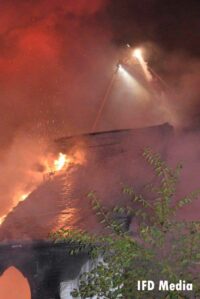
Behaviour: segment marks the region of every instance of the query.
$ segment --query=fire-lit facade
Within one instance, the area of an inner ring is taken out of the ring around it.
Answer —
[[[143,169],[144,163],[141,154],[148,140],[149,145],[156,145],[156,149],[164,153],[166,149],[164,139],[167,141],[173,134],[172,128],[167,125],[145,129],[116,131],[81,135],[68,138],[62,138],[56,141],[56,146],[59,156],[55,163],[59,167],[59,171],[47,173],[42,182],[25,200],[20,202],[7,216],[1,225],[0,230],[1,250],[0,270],[2,274],[9,266],[13,266],[20,270],[29,283],[32,299],[68,299],[73,288],[78,286],[77,280],[83,267],[88,268],[88,256],[87,252],[74,257],[69,255],[69,249],[74,246],[65,244],[55,244],[49,241],[49,233],[63,227],[72,229],[79,228],[92,232],[100,232],[104,229],[92,211],[87,193],[95,189],[106,206],[111,206],[122,201],[121,184],[135,182],[138,188],[141,188],[140,180],[143,173],[139,174],[135,167]],[[124,219],[127,230],[132,221]]]
[[[184,191],[189,178],[193,175],[194,168],[197,174],[199,170],[197,164],[193,169],[188,168],[193,158],[187,144],[180,144],[183,132],[175,130],[167,124],[154,127],[132,130],[126,130],[89,134],[67,138],[62,138],[56,141],[57,151],[68,157],[68,161],[64,168],[45,177],[42,183],[6,217],[0,228],[1,251],[0,270],[2,274],[10,266],[14,266],[21,271],[28,280],[30,285],[32,299],[69,299],[70,293],[78,284],[78,280],[82,267],[88,263],[88,252],[83,253],[74,257],[69,255],[67,244],[54,244],[49,241],[49,233],[63,227],[70,229],[82,229],[90,232],[101,233],[104,229],[91,208],[87,193],[93,190],[97,192],[98,196],[105,206],[112,207],[116,204],[124,203],[127,199],[121,192],[123,184],[134,186],[140,193],[144,186],[144,179],[148,182],[153,180],[151,168],[145,162],[142,156],[144,147],[149,146],[155,151],[159,152],[171,165],[184,157],[187,171],[183,171],[183,181],[179,187],[178,194]],[[183,209],[179,217],[190,219],[197,219],[199,202],[197,200],[185,213]],[[124,219],[127,229],[134,234],[134,219]],[[198,181],[192,180],[190,188],[198,187]],[[185,138],[191,139],[191,131],[184,132]]]

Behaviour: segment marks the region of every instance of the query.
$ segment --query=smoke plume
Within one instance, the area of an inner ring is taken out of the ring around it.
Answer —
[[[97,19],[107,3],[102,0],[96,0],[92,1],[82,0],[75,1],[71,0],[65,1],[44,0],[40,1],[14,1],[0,1],[0,83],[1,87],[0,96],[1,101],[0,134],[0,144],[1,170],[0,189],[1,205],[0,216],[6,212],[13,204],[15,195],[21,192],[26,192],[27,186],[36,184],[41,178],[41,174],[33,167],[39,163],[50,140],[58,137],[90,130],[99,95],[104,87],[109,66],[109,60],[113,51],[110,45],[110,31],[105,29],[106,24]]]
[[[41,165],[41,160],[49,151],[49,142],[56,138],[86,132],[90,132],[99,106],[111,76],[116,66],[120,53],[113,41],[117,30],[117,36],[122,35],[123,28],[119,28],[120,22],[115,25],[109,18],[115,13],[106,10],[110,1],[98,0],[71,0],[65,1],[61,0],[21,1],[13,0],[9,1],[3,0],[0,4],[0,97],[1,101],[0,118],[0,156],[1,160],[0,197],[1,205],[0,216],[7,212],[15,202],[15,195],[25,191],[40,182],[43,171],[35,166]],[[141,127],[167,122],[180,127],[184,126],[199,125],[199,61],[183,53],[168,53],[160,51],[152,52],[152,57],[147,57],[154,62],[153,67],[170,84],[170,89],[164,97],[157,98],[153,95],[147,95],[145,90],[135,81],[133,86],[119,78],[117,79],[98,128],[100,130]],[[139,30],[139,24],[136,17],[132,27],[127,23],[133,35],[146,29],[146,25]],[[150,24],[152,35],[154,26]]]

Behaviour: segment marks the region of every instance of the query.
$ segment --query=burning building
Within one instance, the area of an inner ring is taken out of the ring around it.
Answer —
[[[70,257],[66,250],[77,244],[52,244],[49,240],[49,233],[64,227],[70,229],[82,229],[90,232],[101,233],[104,229],[93,212],[87,194],[92,190],[96,191],[98,196],[105,206],[109,207],[126,202],[126,198],[121,191],[123,184],[134,186],[138,192],[143,191],[144,183],[153,181],[153,174],[141,156],[144,147],[149,146],[155,151],[161,153],[162,157],[172,164],[184,158],[187,171],[183,171],[183,181],[178,192],[184,192],[189,189],[197,188],[199,183],[197,179],[188,184],[188,179],[199,173],[198,165],[194,166],[194,156],[190,156],[191,150],[187,143],[182,143],[182,133],[174,131],[172,127],[166,124],[158,126],[140,129],[105,132],[88,134],[60,139],[55,142],[59,155],[54,164],[57,170],[46,173],[41,184],[13,209],[4,220],[0,227],[1,253],[0,268],[2,274],[8,266],[14,266],[19,269],[29,281],[32,299],[69,298],[70,290],[77,286],[81,269],[88,269],[88,255],[86,251],[75,257]],[[187,211],[183,211],[179,216],[187,219],[197,219],[199,203],[197,200]],[[188,140],[192,138],[192,134],[189,132],[184,134]],[[132,220],[128,222],[130,231],[133,229]],[[192,163],[193,167],[188,168]]]
[[[56,141],[58,152],[63,152],[62,157],[66,156],[68,160],[58,171],[51,171],[45,174],[43,182],[23,201],[21,201],[13,211],[9,213],[0,228],[0,240],[27,239],[45,239],[50,231],[63,227],[100,230],[100,228],[95,218],[91,213],[89,208],[90,204],[87,198],[87,193],[92,190],[96,191],[101,199],[105,204],[112,205],[120,201],[121,197],[118,193],[121,189],[123,184],[134,184],[140,189],[144,171],[148,175],[142,156],[142,151],[146,145],[154,147],[158,152],[165,153],[167,145],[173,134],[173,128],[167,125],[155,127],[133,130],[126,130],[89,134],[67,138],[63,138]]]

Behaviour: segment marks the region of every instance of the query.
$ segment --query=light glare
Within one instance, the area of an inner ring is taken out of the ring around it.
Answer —
[[[136,48],[133,52],[133,57],[137,59],[142,68],[144,73],[147,80],[148,81],[150,82],[152,80],[152,76],[149,70],[148,69],[147,63],[145,61],[142,55],[142,50],[140,48]]]
[[[143,59],[142,54],[142,50],[138,48],[134,50],[133,53],[133,57],[137,58],[138,60],[142,60]]]
[[[62,153],[59,153],[59,155],[58,159],[54,161],[55,170],[58,171],[60,171],[64,166],[66,162],[66,155]]]

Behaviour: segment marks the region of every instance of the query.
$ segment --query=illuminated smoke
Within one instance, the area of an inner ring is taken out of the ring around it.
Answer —
[[[147,63],[145,61],[142,54],[142,50],[138,48],[134,50],[133,53],[133,57],[135,57],[138,61],[140,64],[144,72],[145,76],[148,81],[151,81],[152,80],[152,76],[148,69]]]
[[[2,217],[21,200],[21,196],[30,192],[42,182],[46,167],[44,161],[49,150],[49,140],[63,136],[78,134],[91,131],[91,127],[114,66],[118,58],[118,53],[111,41],[113,37],[110,25],[102,18],[97,17],[107,2],[99,0],[56,1],[52,0],[32,1],[10,1],[2,0],[0,6],[0,32],[1,36],[0,55],[1,106],[0,129],[0,168],[1,172],[0,183],[0,216]],[[189,58],[185,57],[177,63],[178,52],[164,67],[164,72],[169,74],[169,80],[174,86],[174,94],[169,96],[170,110],[173,120],[160,111],[160,106],[149,97],[144,90],[140,92],[140,86],[125,73],[121,76],[126,80],[118,81],[113,89],[102,119],[99,130],[116,129],[138,127],[162,123],[167,121],[184,126],[193,121],[198,122],[196,114],[199,110],[199,62],[193,62],[191,67]],[[142,66],[147,79],[150,79],[147,64],[140,54],[138,58]],[[53,162],[56,157],[48,158],[47,164],[51,160],[50,166],[53,172]],[[180,69],[181,64],[181,72],[177,75],[175,69]],[[169,59],[162,59],[162,64]]]
[[[99,95],[102,91],[107,78],[107,72],[112,64],[113,49],[110,45],[110,30],[101,30],[106,26],[96,20],[96,14],[100,13],[107,1],[101,0],[88,1],[84,0],[75,0],[63,1],[45,0],[30,2],[19,2],[2,0],[0,6],[0,32],[1,36],[0,55],[1,108],[0,127],[0,169],[1,173],[0,182],[0,212],[1,222],[6,213],[21,201],[21,196],[31,191],[42,182],[46,165],[44,161],[49,152],[52,141],[56,138],[90,130]],[[53,160],[58,157],[48,157],[47,165],[51,159],[50,166],[54,172]],[[90,88],[96,84],[95,90]]]
[[[122,79],[122,83],[124,88],[126,88],[130,93],[130,95],[133,90],[137,91],[138,97],[139,100],[144,99],[142,100],[149,98],[149,94],[145,88],[135,79],[133,75],[130,74],[127,70],[122,67],[124,66],[120,66],[119,69],[119,75]],[[138,100],[133,97],[133,98],[133,101]]]

